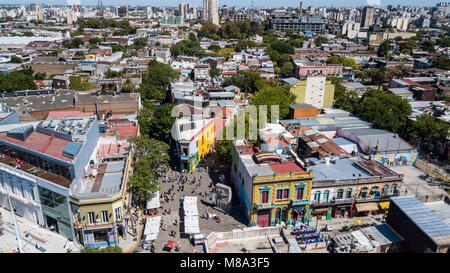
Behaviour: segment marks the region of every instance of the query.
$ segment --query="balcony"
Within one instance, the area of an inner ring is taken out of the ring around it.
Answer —
[[[274,202],[264,203],[256,203],[255,201],[254,206],[257,210],[260,210],[273,208],[275,207],[275,203]]]
[[[290,205],[292,206],[305,205],[309,204],[309,199],[301,200],[295,200],[291,199]]]
[[[64,187],[69,188],[71,184],[71,181],[65,178],[55,174],[49,172],[28,164],[21,160],[9,157],[5,154],[0,154],[0,163],[3,163],[4,168],[9,170],[7,171],[17,176],[26,178],[30,180],[30,176],[35,176],[49,181],[57,184]]]

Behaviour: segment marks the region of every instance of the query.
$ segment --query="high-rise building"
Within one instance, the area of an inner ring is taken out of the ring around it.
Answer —
[[[187,19],[187,14],[189,13],[190,9],[190,3],[185,2],[181,2],[179,5],[180,15],[183,19],[183,20]]]
[[[219,25],[218,5],[218,0],[203,0],[203,16],[206,21]]]
[[[368,28],[373,25],[374,21],[374,9],[375,8],[366,6],[366,7],[363,8],[363,10],[361,22],[361,27],[364,28]]]
[[[118,12],[118,16],[120,17],[124,17],[128,16],[128,7],[126,6],[121,6],[120,8],[119,6]]]

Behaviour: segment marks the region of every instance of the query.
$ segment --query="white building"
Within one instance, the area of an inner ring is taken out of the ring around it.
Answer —
[[[219,25],[218,3],[218,0],[203,0],[203,11],[204,19],[209,22]]]

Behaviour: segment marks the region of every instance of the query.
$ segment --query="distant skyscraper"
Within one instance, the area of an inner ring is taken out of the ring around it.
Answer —
[[[374,9],[375,8],[366,6],[366,7],[363,8],[363,10],[361,22],[361,27],[364,28],[368,28],[373,25],[374,21]]]
[[[182,2],[179,4],[180,14],[180,15],[183,19],[183,20],[187,19],[187,14],[189,13],[190,7],[190,3]]]
[[[214,24],[219,25],[218,5],[218,0],[203,0],[203,15],[205,20]]]
[[[120,8],[119,6],[118,13],[119,17],[127,17],[128,15],[128,7],[126,6],[121,6]]]

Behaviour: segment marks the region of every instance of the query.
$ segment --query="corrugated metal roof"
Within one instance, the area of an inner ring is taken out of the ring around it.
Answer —
[[[439,218],[429,209],[422,203],[418,199],[413,196],[401,196],[397,197],[392,197],[391,201],[401,209],[407,216],[409,218],[425,233],[431,238],[440,236],[439,237],[441,241],[443,235],[448,236],[447,241],[450,241],[450,225],[444,222]]]

